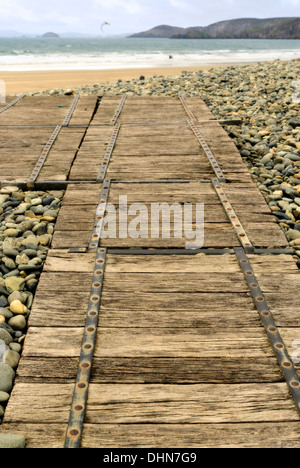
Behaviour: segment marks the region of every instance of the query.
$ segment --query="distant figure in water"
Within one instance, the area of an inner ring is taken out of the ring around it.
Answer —
[[[173,59],[173,56],[171,55],[169,55],[169,59]]]

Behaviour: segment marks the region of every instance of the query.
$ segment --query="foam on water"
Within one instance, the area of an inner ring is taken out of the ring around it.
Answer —
[[[279,59],[284,60],[291,60],[300,57],[300,40],[185,40],[151,39],[69,39],[19,38],[17,39],[0,39],[0,71],[51,70],[96,70],[130,68],[168,67],[183,66],[195,66],[233,63],[249,63]],[[170,55],[174,56],[172,60],[168,59]]]

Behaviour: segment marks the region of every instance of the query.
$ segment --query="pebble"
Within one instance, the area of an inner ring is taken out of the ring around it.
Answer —
[[[20,354],[15,351],[13,351],[9,349],[4,354],[3,358],[3,362],[7,364],[12,368],[16,368],[19,362],[20,358]]]
[[[10,306],[10,310],[12,313],[17,314],[26,315],[28,311],[27,307],[19,300],[15,300],[11,302]]]
[[[65,191],[56,191],[52,193],[40,191],[30,191],[24,192],[15,186],[0,188],[0,418],[2,417],[11,391],[16,370],[21,356],[27,323],[33,301],[35,289],[51,242],[55,223],[63,197]],[[24,445],[23,438],[20,445]]]
[[[23,304],[25,304],[28,298],[28,294],[25,292],[16,291],[9,295],[8,300],[9,304],[16,300],[20,301]]]
[[[13,340],[13,339],[9,332],[4,329],[5,328],[0,328],[0,340],[4,342],[6,344],[4,345],[9,345]]]
[[[15,373],[11,366],[5,363],[0,363],[0,391],[8,393],[10,393],[10,392],[12,388],[15,375]]]
[[[25,282],[23,278],[12,276],[13,277],[6,278],[5,281],[5,285],[9,293],[14,293],[12,292],[23,290],[25,286]]]
[[[300,232],[297,230],[293,229],[289,229],[287,232],[287,235],[290,240],[293,240],[300,239]]]
[[[0,308],[0,315],[4,316],[5,318],[9,320],[9,319],[13,317],[13,315],[8,309],[4,308]]]
[[[27,324],[25,317],[22,315],[18,315],[14,317],[13,317],[8,321],[8,325],[14,330],[24,330],[25,326],[26,328],[26,322]]]
[[[22,347],[19,343],[13,342],[11,343],[10,343],[9,347],[12,351],[16,351],[16,352],[20,353],[22,349]]]
[[[25,448],[26,442],[25,438],[23,435],[6,433],[6,434],[2,433],[1,435],[0,433],[0,448],[12,449]]]
[[[0,403],[4,403],[8,401],[9,397],[9,394],[6,392],[0,391]]]

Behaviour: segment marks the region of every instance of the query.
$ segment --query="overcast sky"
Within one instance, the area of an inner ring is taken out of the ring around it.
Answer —
[[[100,27],[103,22],[107,21],[111,23],[111,27],[107,27],[107,32],[112,35],[144,31],[160,24],[185,27],[194,26],[203,26],[222,20],[247,17],[263,18],[285,16],[300,16],[300,0],[45,0],[0,0],[0,30],[14,30],[26,33],[39,34],[50,31],[61,33],[70,31],[93,34],[101,34]]]

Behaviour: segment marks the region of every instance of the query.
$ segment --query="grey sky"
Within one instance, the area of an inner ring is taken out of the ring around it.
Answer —
[[[207,25],[214,22],[229,19],[245,17],[255,17],[260,18],[285,16],[300,16],[300,0],[49,0],[45,1],[37,0],[0,0],[0,30],[14,30],[26,33],[38,34],[50,31],[61,33],[71,31],[93,34],[101,34],[100,25],[105,21],[109,21],[111,25],[107,32],[114,35],[142,31],[161,24],[186,27],[190,26]]]

